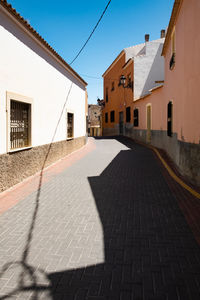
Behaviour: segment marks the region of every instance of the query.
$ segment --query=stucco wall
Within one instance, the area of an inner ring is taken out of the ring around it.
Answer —
[[[171,41],[167,46],[165,58],[165,75],[166,97],[169,101],[173,101],[174,107],[174,116],[173,120],[174,124],[174,129],[178,135],[178,139],[184,142],[200,144],[200,118],[199,114],[200,110],[199,92],[200,80],[200,36],[199,32],[200,24],[200,0],[189,0],[191,1],[184,0],[175,24],[175,47],[176,51],[175,62],[175,66],[172,71],[169,68],[169,64],[171,57]]]
[[[32,175],[41,170],[45,161],[45,167],[51,164],[55,161],[78,149],[83,146],[86,142],[86,137],[81,137],[73,140],[56,142],[51,145],[46,145],[35,147],[31,149],[10,154],[6,154],[0,155],[0,192],[20,182],[27,177]]]
[[[164,39],[159,39],[155,41],[146,42],[145,50],[145,54],[134,57],[134,99],[137,99],[142,96],[148,93],[149,90],[158,85],[154,82],[156,81],[160,81],[164,80],[164,59],[161,55]]]
[[[105,106],[102,113],[103,127],[105,129],[104,132],[109,131],[109,127],[113,131],[114,127],[118,126],[119,122],[119,112],[123,112],[124,118],[124,123],[126,119],[126,107],[131,107],[131,121],[133,121],[133,115],[132,111],[133,103],[133,92],[132,88],[124,88],[118,85],[119,83],[119,79],[122,74],[126,77],[130,74],[131,76],[131,80],[133,80],[133,61],[131,61],[125,66],[126,60],[126,56],[124,51],[119,59],[104,77],[104,94]],[[110,111],[115,110],[115,121],[110,123]],[[105,122],[105,115],[106,111],[108,114],[108,123]],[[106,102],[106,88],[108,88],[108,102]],[[114,82],[115,87],[112,92],[112,82]]]
[[[0,39],[1,43],[0,52],[0,121],[0,134],[1,138],[0,149],[0,154],[7,153],[6,142],[7,136],[6,129],[7,125],[6,114],[6,92],[12,92],[33,99],[32,112],[32,146],[37,146],[47,144],[51,142],[55,129],[72,82],[73,82],[72,88],[63,114],[58,127],[54,141],[64,141],[67,137],[67,111],[74,113],[74,138],[85,136],[86,131],[85,110],[85,86],[72,76],[70,73],[45,50],[38,43],[35,39],[31,37],[19,26],[12,20],[6,16],[0,8]]]

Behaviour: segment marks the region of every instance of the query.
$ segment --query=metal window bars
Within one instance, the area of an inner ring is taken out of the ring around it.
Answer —
[[[30,108],[30,104],[25,103],[12,100],[11,99],[10,110],[10,148],[13,149],[21,148],[29,146],[29,122]]]

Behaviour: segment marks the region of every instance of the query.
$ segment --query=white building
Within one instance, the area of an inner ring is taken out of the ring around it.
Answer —
[[[162,50],[165,38],[164,37],[164,29],[161,32],[161,38],[153,41],[149,41],[149,35],[145,36],[147,42],[141,44],[124,49],[126,56],[126,62],[131,58],[134,62],[134,73],[133,71],[134,76],[133,80],[134,88],[134,101],[148,94],[151,89],[156,87],[160,85],[160,82],[164,81],[164,59],[161,55]]]
[[[47,43],[5,0],[0,0],[0,137],[0,165],[1,169],[0,178],[0,191],[16,183],[39,170],[44,162],[45,155],[49,148],[49,144],[54,143],[47,161],[48,164],[78,148],[85,143],[86,127],[86,83]]]

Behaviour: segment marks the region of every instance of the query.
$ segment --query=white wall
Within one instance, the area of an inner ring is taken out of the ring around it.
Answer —
[[[164,39],[157,39],[159,40],[151,41],[146,43],[145,51],[146,50],[144,55],[139,55],[134,57],[134,99],[137,99],[142,96],[148,93],[148,91],[160,84],[156,84],[155,81],[159,81],[164,80],[164,59],[161,55]]]
[[[85,111],[85,86],[77,80],[40,45],[12,20],[0,9],[0,137],[0,154],[6,153],[6,91],[29,97],[33,99],[32,141],[32,146],[36,146],[44,144],[50,143],[64,104],[72,81],[73,83],[70,95],[55,137],[54,141],[58,141],[65,140],[67,136],[67,124],[66,119],[67,111],[74,112],[74,137],[79,137],[84,136],[86,132]]]

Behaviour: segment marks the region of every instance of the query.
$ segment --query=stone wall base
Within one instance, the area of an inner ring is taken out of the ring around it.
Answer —
[[[46,167],[54,162],[80,148],[85,145],[86,141],[86,137],[81,137],[70,140],[52,143],[50,148],[50,144],[34,147],[30,149],[12,153],[0,155],[0,192],[1,192],[16,184],[20,182],[24,179],[32,175],[41,170],[42,168],[48,152],[49,151],[47,159],[45,163],[45,167]]]
[[[117,124],[112,128],[103,128],[103,136],[114,136],[119,135],[119,125]]]
[[[150,144],[158,148],[165,150],[175,163],[177,166],[181,174],[188,178],[190,182],[200,187],[200,144],[194,144],[185,142],[178,140],[176,132],[175,134],[174,132],[172,137],[168,136],[166,131],[152,130],[151,133],[151,140]],[[131,129],[127,129],[124,135],[129,137],[147,144],[147,130]]]

